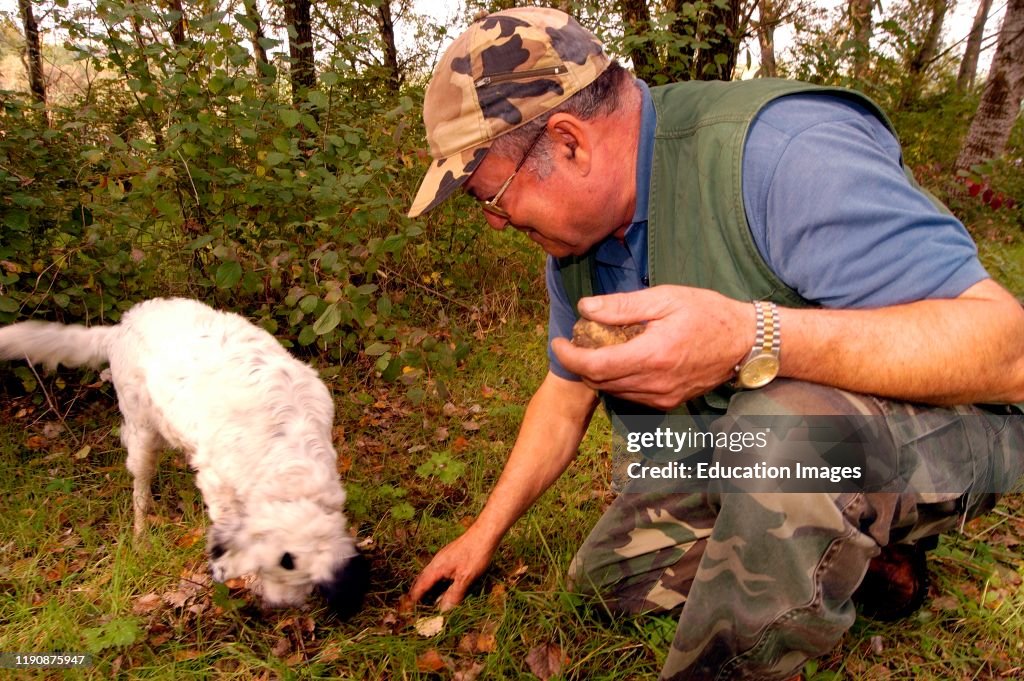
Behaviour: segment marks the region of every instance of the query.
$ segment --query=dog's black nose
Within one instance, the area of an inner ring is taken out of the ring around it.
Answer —
[[[317,584],[317,590],[322,594],[331,610],[341,619],[347,619],[359,611],[370,583],[370,563],[364,555],[358,553],[335,570],[330,581]]]

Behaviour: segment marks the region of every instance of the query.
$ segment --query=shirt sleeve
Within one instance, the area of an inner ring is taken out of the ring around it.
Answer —
[[[830,96],[801,95],[777,99],[752,125],[744,155],[744,200],[753,237],[763,257],[778,277],[806,299],[828,308],[860,308],[886,306],[930,298],[952,298],[988,276],[977,257],[976,247],[963,225],[954,217],[939,210],[926,195],[911,184],[900,165],[901,152],[897,140],[871,112],[853,102]]]
[[[566,380],[581,381],[580,377],[564,368],[551,350],[551,341],[556,338],[572,339],[572,328],[576,320],[576,316],[569,301],[558,270],[557,259],[548,255],[545,275],[549,301],[548,347],[549,370],[556,375]]]

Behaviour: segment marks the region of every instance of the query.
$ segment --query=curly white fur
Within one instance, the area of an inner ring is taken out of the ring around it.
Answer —
[[[219,581],[247,574],[257,576],[265,603],[272,606],[299,605],[319,585],[337,610],[345,610],[349,601],[358,601],[365,583],[365,567],[347,530],[343,508],[345,496],[336,468],[336,454],[330,441],[334,406],[328,391],[313,369],[290,355],[271,335],[236,314],[217,311],[197,301],[182,299],[152,299],[133,306],[116,326],[81,327],[39,322],[19,323],[0,329],[0,359],[24,359],[47,367],[108,364],[124,421],[121,436],[127,451],[126,465],[133,477],[134,530],[141,533],[152,502],[151,485],[160,450],[168,445],[186,452],[212,521],[208,538],[212,575]],[[351,582],[357,593],[349,593],[346,584]]]

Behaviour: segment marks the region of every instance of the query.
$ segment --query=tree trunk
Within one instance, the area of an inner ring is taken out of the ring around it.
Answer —
[[[285,21],[289,29],[289,49],[291,68],[291,83],[293,103],[297,105],[301,102],[301,92],[316,87],[316,77],[311,20],[311,0],[288,0],[284,3]]]
[[[853,77],[859,80],[865,79],[870,68],[870,41],[873,34],[872,15],[874,0],[848,0],[848,11],[852,38],[856,46],[853,58]]]
[[[256,5],[256,0],[244,0],[245,15],[251,24],[249,30],[258,81],[263,82],[269,78],[272,72],[266,50],[261,41],[265,39],[265,35],[262,18]]]
[[[907,64],[908,77],[904,82],[898,108],[904,108],[920,94],[923,74],[935,59],[938,51],[941,34],[945,16],[949,6],[949,0],[929,0],[928,5],[931,11],[929,23],[918,48],[910,57]]]
[[[757,76],[770,78],[777,77],[778,73],[775,51],[774,32],[780,20],[784,3],[780,0],[758,0],[759,19],[756,29],[760,52],[760,65]]]
[[[170,32],[174,44],[179,47],[186,43],[185,25],[186,25],[184,12],[181,0],[169,0],[169,7],[179,15],[171,27]]]
[[[651,17],[646,0],[620,0],[619,9],[622,15],[624,25],[623,29],[626,36],[641,38],[647,35],[650,29]],[[660,61],[654,47],[647,41],[634,43],[629,49],[629,57],[632,62],[634,73],[640,78],[653,84],[656,76],[661,70]]]
[[[930,0],[931,15],[928,27],[919,48],[909,61],[908,68],[911,75],[916,76],[923,73],[935,58],[938,52],[939,42],[945,16],[949,6],[948,0]]]
[[[376,11],[376,20],[384,49],[384,64],[387,75],[387,80],[389,87],[394,94],[398,93],[404,79],[398,61],[398,55],[395,38],[394,24],[391,9],[390,0],[382,0]]]
[[[37,22],[34,16],[30,0],[18,0],[25,34],[26,46],[26,63],[29,81],[30,91],[34,100],[45,107],[46,101],[46,86],[44,76],[41,45]]]
[[[994,58],[978,109],[971,123],[966,139],[956,163],[956,170],[968,170],[975,165],[998,157],[1004,152],[1012,128],[1020,113],[1022,100],[1024,96],[1024,0],[1009,0],[1007,6]]]
[[[977,73],[977,69],[984,33],[984,29],[992,4],[992,0],[979,0],[978,8],[968,38],[958,74],[957,83],[958,90],[965,91],[973,87]]]
[[[694,73],[696,78],[703,80],[731,80],[736,64],[740,38],[738,29],[742,0],[728,0],[727,6],[723,7],[713,4],[709,10],[704,21],[711,28],[711,32],[699,37],[711,44],[711,49],[698,49]],[[724,26],[724,33],[718,32],[718,26]],[[720,55],[724,55],[725,59],[721,60]]]

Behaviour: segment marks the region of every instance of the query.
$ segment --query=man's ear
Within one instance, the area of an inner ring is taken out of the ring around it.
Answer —
[[[573,115],[563,112],[552,115],[548,121],[547,126],[548,133],[551,137],[555,148],[553,154],[555,159],[568,161],[580,175],[588,175],[591,168],[593,145],[590,137],[593,133],[592,128],[585,122]]]

